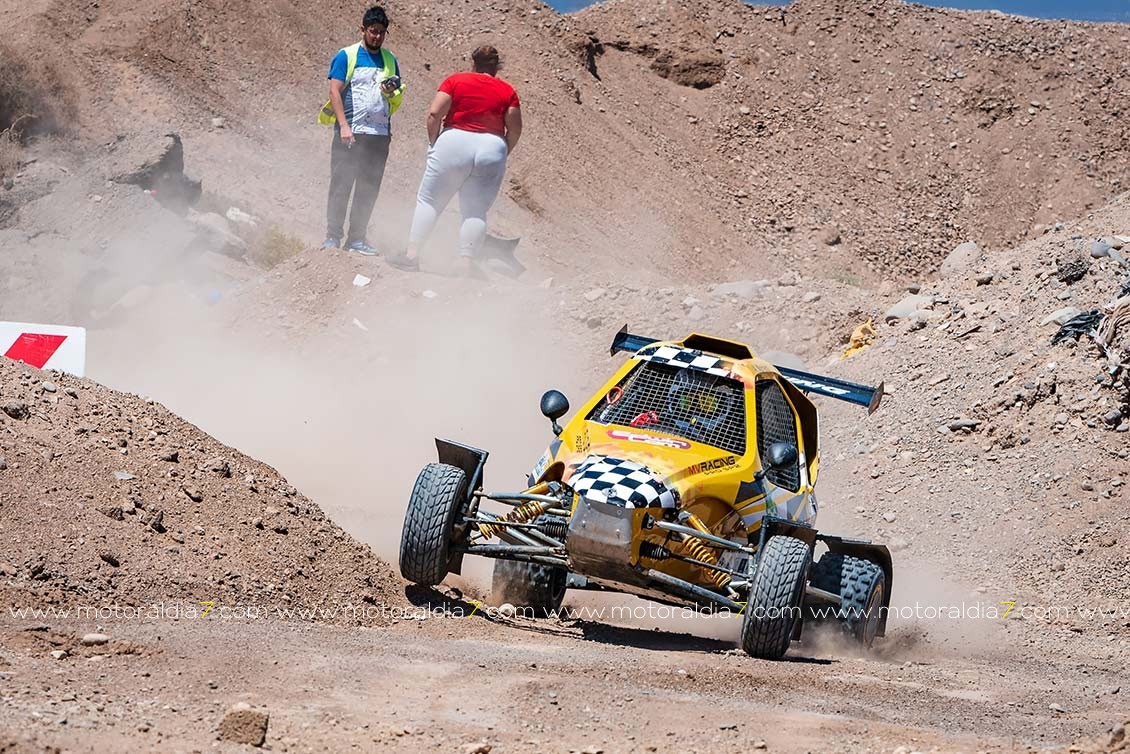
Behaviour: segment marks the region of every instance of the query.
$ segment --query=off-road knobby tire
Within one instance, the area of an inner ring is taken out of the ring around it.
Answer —
[[[846,634],[865,648],[871,648],[881,619],[880,608],[884,602],[886,586],[885,575],[881,567],[874,562],[844,554],[827,552],[812,567],[811,582],[814,587],[839,595],[842,603],[838,606],[821,603],[818,608],[825,614],[821,617],[822,624],[834,620]]]
[[[566,590],[567,571],[562,568],[533,563],[505,560],[496,560],[494,568],[492,582],[492,601],[497,604],[510,603],[520,610],[527,609],[537,617],[546,617],[556,614],[561,606]]]
[[[749,593],[742,624],[741,641],[743,650],[753,657],[775,660],[783,657],[788,650],[803,599],[811,557],[811,549],[803,540],[791,536],[775,535],[765,543]]]
[[[399,562],[401,572],[405,579],[418,585],[433,586],[440,583],[448,573],[448,566],[455,522],[466,501],[467,477],[462,469],[442,463],[430,463],[425,466],[418,477],[411,494],[403,525]]]

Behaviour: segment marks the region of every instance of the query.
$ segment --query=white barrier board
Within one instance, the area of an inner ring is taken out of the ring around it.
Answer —
[[[26,323],[0,322],[0,354],[8,358],[26,363],[36,368],[56,370],[83,378],[85,371],[86,345],[86,329],[79,327]]]

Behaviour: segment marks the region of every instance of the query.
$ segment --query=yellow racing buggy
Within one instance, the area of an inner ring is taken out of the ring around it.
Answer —
[[[496,558],[493,599],[551,616],[561,605],[566,589],[598,589],[629,593],[664,603],[742,616],[741,647],[753,657],[780,659],[808,622],[833,623],[866,648],[884,633],[893,575],[887,547],[817,532],[815,486],[818,470],[818,418],[807,392],[847,401],[875,411],[883,390],[769,364],[742,343],[696,334],[669,343],[631,334],[625,328],[616,334],[610,352],[632,355],[563,427],[557,421],[570,411],[566,397],[553,389],[542,396],[540,410],[550,420],[555,437],[535,465],[522,492],[484,492],[483,477],[488,452],[437,438],[439,462],[426,465],[414,484],[404,522],[399,560],[403,576],[416,584],[435,585],[460,570],[466,554]],[[818,542],[826,550],[815,560]]]

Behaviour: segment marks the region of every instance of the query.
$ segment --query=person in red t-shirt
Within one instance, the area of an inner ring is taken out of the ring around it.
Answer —
[[[406,254],[386,258],[389,263],[401,269],[419,270],[418,253],[440,214],[455,194],[459,193],[462,218],[459,247],[462,270],[469,275],[476,272],[474,259],[486,234],[486,215],[498,194],[505,171],[507,157],[516,147],[523,130],[519,98],[513,87],[496,76],[500,66],[499,53],[493,46],[481,46],[472,53],[473,71],[453,74],[443,81],[431,104],[427,118],[429,147],[426,168],[418,193]]]

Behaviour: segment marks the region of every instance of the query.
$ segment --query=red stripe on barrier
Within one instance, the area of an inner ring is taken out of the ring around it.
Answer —
[[[22,361],[35,368],[42,368],[69,336],[25,333],[20,335],[4,355],[13,360]]]

